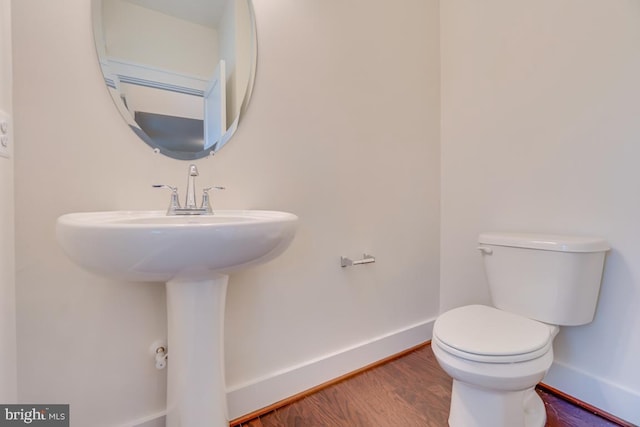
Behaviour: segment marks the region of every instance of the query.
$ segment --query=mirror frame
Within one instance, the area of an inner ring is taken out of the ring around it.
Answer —
[[[246,0],[249,12],[250,26],[251,30],[249,59],[250,63],[249,76],[240,108],[237,115],[221,138],[210,147],[198,152],[178,151],[169,149],[157,144],[153,140],[135,121],[132,115],[119,95],[120,93],[116,88],[114,83],[104,74],[103,65],[107,63],[107,59],[102,54],[103,49],[98,46],[99,41],[103,41],[104,37],[100,33],[102,29],[102,6],[103,0],[91,0],[91,17],[95,50],[102,79],[116,108],[131,130],[145,143],[152,148],[154,153],[158,153],[177,160],[195,160],[212,156],[230,141],[234,135],[248,107],[253,92],[257,68],[258,51],[257,28],[254,6],[252,0]]]

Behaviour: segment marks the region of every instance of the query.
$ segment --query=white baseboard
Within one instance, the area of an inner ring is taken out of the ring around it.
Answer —
[[[166,417],[167,416],[163,415],[161,416],[153,419],[142,423],[143,424],[136,424],[132,427],[166,427]]]
[[[637,408],[640,404],[640,393],[585,372],[556,361],[543,381],[546,384],[624,420],[640,426],[640,412]]]
[[[228,410],[230,419],[235,419],[317,386],[430,340],[435,319],[431,319],[411,326],[314,359],[241,385],[230,387],[227,391]]]
[[[127,423],[117,426],[120,427],[165,427],[166,423],[165,421],[166,415],[166,411],[162,411]]]

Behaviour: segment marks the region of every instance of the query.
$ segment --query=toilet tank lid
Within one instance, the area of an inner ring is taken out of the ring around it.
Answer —
[[[489,232],[479,234],[478,241],[481,244],[503,246],[555,251],[568,252],[599,252],[611,250],[606,240],[599,237],[578,236],[551,234],[523,233]]]

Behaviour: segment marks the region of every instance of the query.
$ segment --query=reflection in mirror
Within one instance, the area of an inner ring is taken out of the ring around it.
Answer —
[[[127,123],[136,134],[156,151],[176,159],[193,160],[212,154],[226,144],[233,135],[250,98],[255,74],[256,45],[255,24],[251,0],[91,0],[96,47],[104,79],[116,106]]]

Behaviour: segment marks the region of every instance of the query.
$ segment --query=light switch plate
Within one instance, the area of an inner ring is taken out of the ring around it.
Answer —
[[[10,158],[11,154],[13,141],[12,134],[12,128],[11,117],[4,111],[0,110],[0,157]]]

